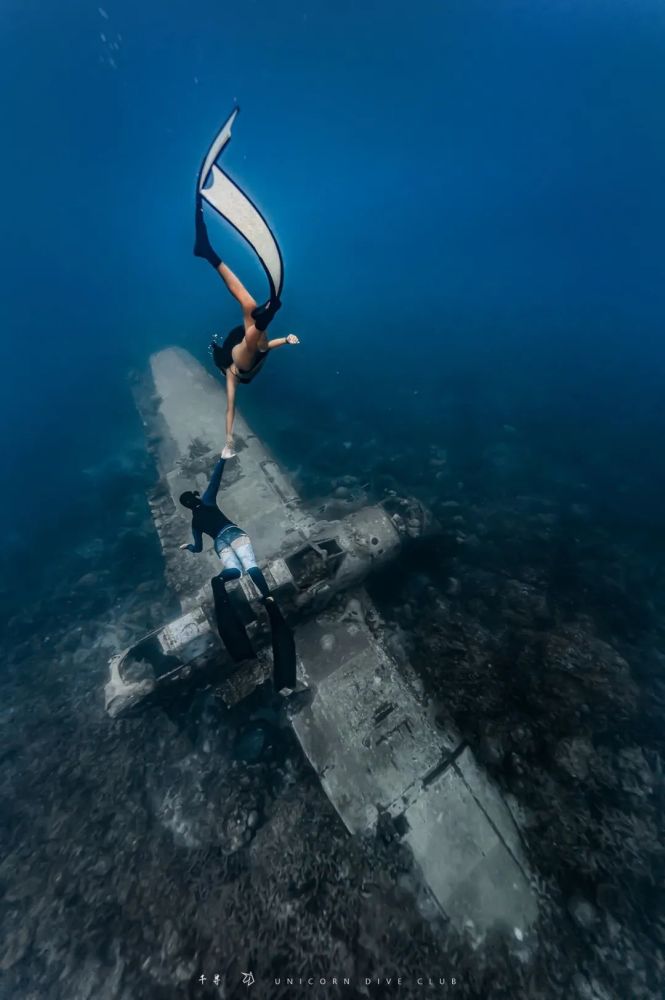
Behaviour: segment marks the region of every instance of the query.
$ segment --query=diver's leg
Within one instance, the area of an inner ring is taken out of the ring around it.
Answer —
[[[220,261],[216,269],[224,281],[229,291],[242,307],[245,326],[246,329],[248,324],[253,322],[251,318],[251,313],[256,307],[256,302],[238,278],[230,269],[227,265]]]
[[[246,534],[234,538],[230,543],[243,568],[248,574],[258,589],[269,618],[271,628],[273,661],[273,681],[276,692],[286,689],[296,689],[296,656],[294,636],[273,597],[264,575],[257,564],[251,541]]]
[[[231,545],[216,541],[215,542],[215,549],[222,564],[222,569],[218,576],[225,582],[240,578],[242,572],[242,565]]]
[[[194,255],[206,260],[214,267],[225,283],[229,291],[240,304],[243,310],[245,326],[253,324],[252,312],[257,309],[257,303],[237,277],[221,259],[211,246],[203,214],[202,200],[200,195],[197,199],[195,215],[195,234]]]
[[[248,574],[265,600],[269,599],[274,600],[270,594],[270,590],[264,575],[260,568],[258,566],[254,566],[247,569]]]
[[[243,570],[248,574],[256,586],[264,601],[271,597],[270,590],[264,575],[258,565],[251,541],[247,534],[243,533],[238,535],[230,541],[234,554],[241,565]]]
[[[240,577],[242,571],[240,563],[230,546],[221,542],[218,537],[215,541],[215,549],[222,563],[222,570],[211,582],[218,633],[231,657],[237,662],[256,657],[244,626],[238,616],[226,590],[225,583]]]
[[[251,541],[248,535],[243,533],[232,540],[230,544],[237,559],[245,571],[250,577],[256,586],[264,600],[270,597],[270,589],[264,575],[258,566]]]
[[[245,371],[249,371],[257,351],[262,332],[250,321],[249,325],[245,325],[245,337],[240,343],[234,346],[231,353],[233,360],[237,367]]]

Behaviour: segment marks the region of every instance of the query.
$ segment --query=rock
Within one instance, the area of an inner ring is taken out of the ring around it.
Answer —
[[[621,925],[609,912],[605,912],[604,916],[609,938],[613,945],[616,946],[620,939],[622,934],[622,929]]]
[[[174,971],[174,976],[177,982],[182,983],[191,982],[197,967],[197,960],[193,958],[193,959],[179,961]]]
[[[479,756],[482,760],[491,765],[497,767],[501,765],[505,757],[506,749],[499,734],[487,728],[481,737],[479,747]]]
[[[251,839],[251,831],[248,827],[246,818],[239,809],[229,819],[225,826],[226,840],[226,849],[229,853],[233,853],[239,850]]]
[[[652,792],[654,783],[654,777],[640,747],[635,746],[620,750],[617,757],[618,768],[620,776],[622,790],[627,794],[639,795]]]
[[[570,915],[578,927],[585,930],[589,930],[594,927],[597,921],[597,912],[592,903],[580,896],[573,896],[567,903],[567,908]]]
[[[43,893],[43,886],[41,880],[35,877],[29,877],[14,885],[6,892],[5,899],[8,902],[16,902],[30,898],[37,898]]]
[[[592,745],[588,740],[582,737],[561,740],[557,745],[554,756],[557,764],[571,777],[578,780],[583,780],[588,777],[590,765],[594,752]]]
[[[507,581],[503,589],[502,597],[505,607],[515,614],[529,621],[548,618],[549,614],[545,596],[535,587],[521,581],[512,579]]]
[[[2,953],[0,955],[0,970],[7,971],[19,962],[27,954],[31,939],[31,932],[25,922],[17,924],[9,929],[3,941]]]
[[[486,603],[482,600],[478,598],[473,598],[467,602],[467,607],[470,614],[477,618],[481,618],[487,614],[488,609]]]
[[[99,859],[91,869],[92,874],[98,877],[103,878],[107,876],[112,869],[112,865],[109,859],[105,857]]]
[[[607,883],[600,883],[596,889],[596,904],[602,908],[613,908],[617,906],[619,901],[619,894],[616,887]]]
[[[611,996],[595,978],[590,979],[581,973],[576,973],[573,978],[573,985],[579,1000],[612,1000]]]
[[[162,955],[165,959],[171,959],[180,954],[182,947],[182,943],[179,934],[170,921],[166,921],[163,932]]]
[[[343,620],[347,620],[355,622],[363,622],[364,620],[363,609],[360,601],[356,598],[352,598],[347,602],[343,616]]]
[[[403,605],[401,609],[401,617],[402,621],[407,623],[410,627],[416,620],[416,616],[413,605],[408,602]]]

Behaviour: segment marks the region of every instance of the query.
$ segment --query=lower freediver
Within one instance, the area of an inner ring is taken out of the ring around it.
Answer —
[[[296,657],[293,633],[280,612],[263,573],[257,564],[251,541],[248,535],[225,515],[216,503],[226,459],[219,458],[207,488],[201,497],[197,491],[186,491],[179,498],[181,504],[192,511],[192,533],[194,542],[181,544],[180,548],[195,553],[202,552],[203,533],[208,534],[213,540],[215,551],[222,562],[222,570],[211,582],[219,634],[233,659],[237,661],[255,657],[249,638],[231,603],[224,584],[240,577],[244,571],[249,575],[259,592],[270,621],[272,639],[274,684],[276,691],[296,687]]]
[[[206,260],[219,274],[233,297],[239,302],[242,310],[243,323],[230,331],[220,346],[214,340],[211,347],[215,364],[225,376],[227,397],[226,420],[226,440],[222,456],[227,459],[234,455],[233,428],[235,413],[235,397],[237,384],[249,384],[262,368],[270,351],[282,346],[299,344],[299,338],[293,334],[268,341],[265,331],[281,306],[279,297],[272,298],[262,306],[258,306],[255,300],[232,271],[223,262],[211,246],[203,214],[202,198],[199,192],[196,199],[194,255]]]

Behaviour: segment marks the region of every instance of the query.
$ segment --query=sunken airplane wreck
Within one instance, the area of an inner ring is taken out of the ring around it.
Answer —
[[[371,833],[382,813],[411,850],[429,893],[442,913],[459,927],[471,925],[478,933],[501,924],[522,940],[538,912],[519,831],[508,807],[451,725],[444,725],[427,702],[409,663],[398,659],[383,640],[384,626],[362,582],[374,568],[397,557],[407,538],[425,535],[432,526],[427,513],[417,501],[395,500],[392,513],[381,505],[363,507],[338,520],[321,521],[304,509],[291,484],[240,416],[236,417],[239,458],[228,464],[223,484],[223,507],[250,533],[259,563],[295,633],[299,681],[310,693],[290,720],[294,731],[325,792],[351,834]],[[137,400],[162,478],[150,504],[165,556],[167,580],[179,598],[183,614],[113,657],[105,691],[107,712],[114,718],[162,689],[193,682],[198,674],[212,678],[229,706],[242,700],[271,674],[270,639],[252,582],[245,575],[228,587],[238,614],[245,625],[257,658],[235,664],[223,648],[215,626],[209,580],[220,568],[212,548],[197,559],[185,559],[178,547],[190,527],[176,500],[185,487],[203,487],[216,456],[220,415],[224,410],[224,389],[188,353],[171,347],[152,356],[148,382],[137,391]]]

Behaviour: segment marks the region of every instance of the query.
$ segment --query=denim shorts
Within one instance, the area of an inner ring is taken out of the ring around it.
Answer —
[[[229,525],[219,533],[214,542],[215,550],[221,561],[224,569],[235,569],[246,572],[251,569],[257,567],[256,559],[250,538],[242,529],[235,525]]]

